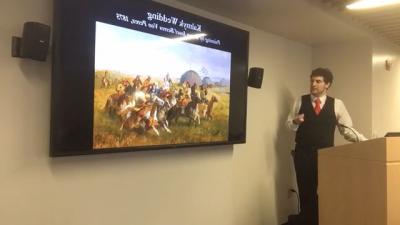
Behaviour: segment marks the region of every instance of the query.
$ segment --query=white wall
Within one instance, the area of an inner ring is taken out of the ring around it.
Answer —
[[[352,118],[354,127],[368,138],[372,133],[372,48],[372,42],[369,40],[355,40],[345,42],[323,45],[314,47],[312,51],[312,60],[313,68],[320,67],[326,67],[330,69],[334,75],[334,80],[328,94],[342,100]],[[335,138],[335,144],[342,144],[347,143],[343,138],[339,136],[337,131]]]
[[[288,188],[294,186],[293,181],[288,175],[293,175],[292,163],[289,153],[292,148],[293,133],[287,130],[284,124],[288,113],[296,96],[307,87],[307,83],[303,84],[298,82],[298,75],[309,73],[311,61],[311,52],[309,48],[268,34],[259,33],[255,31],[251,33],[250,46],[250,66],[260,66],[265,68],[263,88],[259,90],[250,88],[248,100],[248,144],[235,146],[234,157],[234,196],[237,201],[235,213],[244,214],[236,224],[277,224],[276,216],[282,220],[290,212],[294,212],[294,207],[287,207],[288,197]],[[254,213],[262,216],[254,216]]]
[[[51,59],[44,63],[10,57],[11,35],[20,36],[24,21],[35,21],[52,24],[52,0],[17,0],[0,2],[0,50],[0,63],[2,107],[0,111],[2,155],[0,159],[0,224],[21,225],[104,225],[114,224],[172,225],[244,225],[276,224],[283,221],[289,212],[294,210],[293,199],[288,199],[287,188],[293,185],[289,152],[294,135],[284,129],[284,120],[294,98],[308,87],[308,83],[298,82],[299,77],[309,73],[311,66],[311,48],[238,24],[220,17],[172,2],[169,3],[251,31],[250,50],[250,65],[264,67],[265,73],[263,88],[259,90],[249,88],[248,107],[247,143],[233,146],[173,150],[58,158],[48,158],[49,135]]]
[[[400,47],[389,44],[381,40],[375,40],[373,44],[373,84],[372,89],[373,93],[372,100],[372,116],[373,137],[381,137],[390,131],[400,131],[400,122],[399,118],[400,112],[400,106],[399,102],[400,96]],[[385,60],[389,60],[392,64],[391,69],[386,71],[385,66]]]

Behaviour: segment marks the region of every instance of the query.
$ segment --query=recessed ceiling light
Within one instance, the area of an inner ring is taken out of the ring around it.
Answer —
[[[346,6],[347,9],[353,10],[357,10],[374,8],[386,6],[390,5],[399,4],[400,2],[400,0],[360,0]]]

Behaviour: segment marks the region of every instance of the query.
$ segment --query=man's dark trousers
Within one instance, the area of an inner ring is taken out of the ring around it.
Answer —
[[[318,225],[318,205],[317,186],[318,182],[317,171],[317,148],[307,148],[297,145],[296,144],[294,159],[296,174],[297,181],[299,192],[301,212],[300,211],[299,219],[300,225]]]

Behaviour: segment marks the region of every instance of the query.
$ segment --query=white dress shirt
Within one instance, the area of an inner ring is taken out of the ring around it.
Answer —
[[[353,142],[368,140],[364,136],[353,128],[352,120],[343,102],[339,99],[335,98],[334,105],[334,110],[337,121],[337,126],[340,133],[346,140]],[[299,125],[292,122],[297,115],[302,105],[301,98],[296,99],[291,111],[290,112],[287,119],[287,125],[292,131],[297,131]],[[320,101],[321,101],[320,105],[322,110],[325,104],[327,97],[326,95],[319,97]],[[311,95],[311,101],[314,108],[316,103],[314,101],[317,97]]]

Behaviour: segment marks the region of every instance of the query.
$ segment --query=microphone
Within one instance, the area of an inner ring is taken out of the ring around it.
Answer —
[[[359,136],[357,131],[353,128],[345,125],[343,124],[338,123],[336,124],[340,127],[349,129],[355,136],[356,138],[356,142],[360,142]]]

